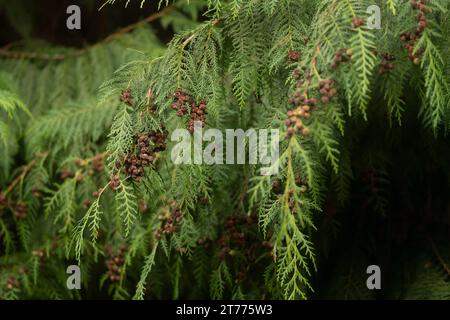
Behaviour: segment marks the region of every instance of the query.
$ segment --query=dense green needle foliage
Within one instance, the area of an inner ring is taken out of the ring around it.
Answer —
[[[168,10],[161,23],[177,32],[166,47],[147,25],[81,51],[32,42],[16,49],[17,56],[4,54],[0,64],[0,299],[46,298],[88,298],[107,297],[117,299],[193,298],[276,299],[337,298],[450,299],[449,266],[450,151],[447,136],[450,123],[450,25],[448,0],[426,0],[427,26],[417,35],[418,11],[407,0],[242,0],[160,1],[160,10]],[[187,128],[187,117],[178,117],[172,107],[175,93],[181,90],[197,104],[206,101],[205,128],[273,128],[281,131],[279,175],[261,177],[258,165],[175,165],[171,160],[170,134],[177,128]],[[298,93],[316,101],[304,122],[308,130],[289,135],[286,121],[300,104],[291,101]],[[387,273],[380,296],[366,288],[366,267],[378,263]],[[82,290],[66,290],[66,267],[78,263],[82,272]],[[366,25],[368,7],[375,4],[381,8],[382,29],[369,29]],[[143,156],[142,148],[151,151],[152,161],[138,173],[131,169],[128,161]],[[143,11],[151,1],[111,1],[106,1],[102,10],[138,2]],[[321,86],[331,78],[336,94],[322,100]],[[151,145],[139,146],[138,135],[148,135]],[[415,33],[413,47],[407,51],[407,32]],[[348,60],[336,64],[343,54]]]

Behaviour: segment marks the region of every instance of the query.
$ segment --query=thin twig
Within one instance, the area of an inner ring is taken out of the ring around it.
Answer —
[[[22,181],[32,168],[37,161],[38,160],[34,159],[22,169],[22,171],[20,175],[16,177],[8,187],[5,192],[5,196],[13,190],[20,181]]]
[[[113,40],[119,36],[125,33],[127,33],[133,30],[139,26],[139,25],[152,22],[164,16],[175,8],[171,5],[156,13],[151,15],[144,19],[120,29],[114,33],[110,35],[100,42],[101,43],[107,43]]]
[[[438,250],[432,239],[429,237],[428,239],[432,248],[434,253],[446,272],[450,275],[450,269],[445,262],[441,255],[440,255]]]
[[[183,48],[187,46],[193,39],[195,35],[196,34],[193,34],[185,40],[182,44],[181,47]]]
[[[36,163],[39,157],[40,158],[45,158],[48,154],[48,152],[44,152],[46,153],[41,153],[37,154],[37,158],[34,159],[24,166],[20,175],[15,178],[9,185],[5,191],[4,195],[6,196],[9,193],[19,184],[31,170]]]
[[[69,58],[77,57],[85,53],[96,46],[108,43],[114,40],[120,36],[126,33],[130,32],[139,26],[145,23],[149,23],[154,21],[160,18],[165,15],[169,12],[175,7],[169,6],[158,12],[151,15],[144,19],[120,29],[98,42],[85,48],[79,49],[69,53],[63,54],[53,54],[30,52],[10,51],[8,44],[6,47],[0,48],[0,56],[5,58],[16,59],[23,59],[53,61],[60,61]]]

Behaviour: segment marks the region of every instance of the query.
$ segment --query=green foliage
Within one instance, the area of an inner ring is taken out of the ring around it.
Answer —
[[[83,298],[89,295],[61,290],[66,266],[77,260],[83,271],[83,289],[116,299],[179,298],[243,299],[307,299],[313,297],[372,299],[376,295],[366,289],[364,272],[371,259],[357,245],[365,246],[373,256],[380,256],[377,239],[366,230],[382,231],[400,205],[397,175],[419,155],[396,154],[400,141],[408,146],[401,129],[418,144],[430,143],[429,151],[434,160],[446,141],[439,140],[449,127],[449,24],[445,16],[449,5],[446,1],[429,0],[428,26],[417,42],[415,52],[420,52],[420,65],[411,63],[399,39],[405,31],[415,29],[416,13],[405,0],[376,1],[384,11],[381,31],[353,25],[355,18],[368,18],[366,9],[374,1],[346,0],[229,0],[200,1],[160,1],[158,6],[171,8],[162,19],[163,27],[172,26],[177,33],[165,48],[149,28],[143,27],[80,51],[40,44],[39,48],[65,57],[46,61],[0,59],[0,139],[1,163],[0,188],[5,191],[8,206],[0,207],[0,298]],[[272,128],[281,131],[279,173],[275,176],[260,176],[257,165],[175,165],[170,158],[174,143],[169,141],[173,130],[186,126],[187,117],[177,117],[171,108],[176,90],[186,91],[197,105],[203,99],[207,104],[206,128]],[[449,299],[448,277],[437,263],[414,274],[410,285],[402,287],[397,297]],[[297,107],[287,101],[299,91],[318,101],[305,122],[310,133],[286,137],[286,113]],[[137,141],[138,134],[168,134],[166,147],[158,149],[154,140],[144,149]],[[320,82],[332,78],[338,94],[328,104],[320,100]],[[396,57],[394,69],[386,74],[378,72],[384,51]],[[133,168],[143,154],[152,156],[137,180]],[[344,50],[350,59],[336,68],[332,67],[337,52]],[[338,275],[325,287],[320,278],[330,267]],[[19,274],[17,289],[4,290],[12,274]],[[26,203],[28,216],[21,217],[16,205]],[[301,59],[288,59],[292,53],[300,53]],[[399,156],[401,164],[387,160]],[[422,125],[413,128],[418,115]],[[435,137],[425,136],[431,128]],[[426,177],[418,176],[421,186]],[[338,234],[345,239],[333,241]],[[412,128],[397,127],[409,123]],[[14,158],[21,160],[13,168]],[[145,10],[145,0],[138,3]]]

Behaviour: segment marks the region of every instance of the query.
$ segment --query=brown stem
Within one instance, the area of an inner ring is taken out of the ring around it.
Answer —
[[[22,169],[22,171],[20,175],[16,177],[8,187],[5,192],[5,196],[13,190],[19,182],[23,180],[23,179],[29,172],[37,161],[38,160],[34,159]]]
[[[149,23],[154,21],[162,17],[175,8],[172,6],[167,6],[167,7],[160,11],[156,13],[151,15],[144,19],[133,24],[132,24],[120,29],[114,33],[110,35],[100,42],[102,43],[106,43],[111,41],[115,39],[119,36],[125,33],[127,33],[131,31],[140,25],[145,23]]]
[[[184,41],[181,46],[183,48],[187,46],[193,39],[195,35],[196,34],[193,34]]]
[[[27,174],[31,171],[32,167],[34,166],[38,159],[39,158],[44,158],[48,155],[48,151],[43,153],[38,153],[36,158],[29,162],[27,165],[23,167],[21,174],[14,179],[7,188],[4,194],[5,196],[13,190],[21,180],[23,180]]]
[[[61,61],[68,58],[77,57],[83,54],[92,48],[98,45],[108,43],[117,38],[121,35],[129,32],[133,30],[142,24],[152,22],[160,18],[165,15],[169,12],[175,7],[169,6],[158,12],[153,14],[142,20],[127,26],[118,30],[105,38],[99,42],[85,48],[79,49],[67,54],[51,54],[31,52],[27,52],[9,51],[7,46],[0,49],[0,56],[5,58],[16,59],[32,59],[50,61]]]
[[[440,255],[438,250],[436,246],[431,238],[428,238],[429,241],[434,253],[448,275],[450,275],[450,268],[449,268],[444,260],[441,255]]]

